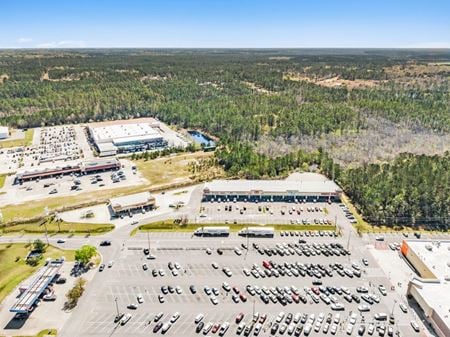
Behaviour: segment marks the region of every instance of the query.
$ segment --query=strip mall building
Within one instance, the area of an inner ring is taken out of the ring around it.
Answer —
[[[413,298],[423,311],[425,316],[436,332],[441,337],[446,337],[450,336],[450,241],[418,240],[403,240],[401,247],[401,253],[418,275],[409,282],[407,292],[408,297]]]

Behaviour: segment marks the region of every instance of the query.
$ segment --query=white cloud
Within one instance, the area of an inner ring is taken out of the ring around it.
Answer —
[[[403,47],[405,48],[435,48],[437,49],[450,48],[450,42],[419,42],[421,43],[417,43],[410,45]]]
[[[16,41],[20,44],[23,44],[28,43],[34,41],[30,38],[20,38]]]
[[[47,42],[36,45],[37,48],[85,48],[87,45],[85,41],[79,40],[63,40],[61,41],[55,41]]]

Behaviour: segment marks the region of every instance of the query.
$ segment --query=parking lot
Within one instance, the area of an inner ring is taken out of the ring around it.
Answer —
[[[154,334],[155,325],[154,316],[160,312],[164,312],[160,322],[168,323],[174,313],[179,312],[180,316],[164,334],[171,336],[211,335],[214,324],[230,323],[225,335],[237,335],[236,317],[241,311],[244,315],[241,323],[246,324],[240,335],[246,335],[245,327],[253,326],[248,334],[253,336],[257,329],[260,336],[278,335],[295,335],[300,325],[305,329],[309,320],[312,330],[309,335],[316,336],[330,335],[333,330],[337,336],[345,335],[349,322],[355,320],[350,334],[356,336],[361,323],[368,330],[370,325],[386,327],[385,336],[389,325],[394,333],[399,330],[404,337],[414,333],[409,324],[411,317],[410,313],[404,314],[399,308],[389,280],[364,246],[353,247],[350,255],[345,254],[346,238],[327,236],[312,236],[278,235],[273,239],[246,239],[233,234],[228,238],[197,238],[181,233],[161,233],[147,241],[146,234],[139,234],[118,251],[111,268],[107,267],[96,275],[88,295],[63,331],[63,336],[70,336],[78,327],[80,335],[108,336],[112,334],[122,336]],[[196,333],[195,317],[201,313],[205,316],[202,320],[206,326],[211,322],[210,331]],[[123,325],[114,322],[116,311],[116,300],[120,313],[131,313],[131,319]],[[374,320],[374,313],[385,313],[389,316],[393,309],[395,323]],[[151,254],[157,257],[153,260],[148,260],[142,249],[148,246],[150,241]],[[351,273],[360,267],[361,276],[342,274],[337,270],[346,270]],[[300,313],[300,319],[295,324],[289,321],[290,314]],[[260,315],[257,320],[262,325],[250,324],[256,312]],[[382,284],[388,295],[384,297],[377,287]],[[278,276],[268,275],[269,270],[276,269],[280,271]],[[276,318],[280,312],[286,313],[282,321],[277,322]],[[367,293],[357,292],[358,287],[367,287]],[[271,268],[263,267],[263,261],[271,261]],[[363,295],[370,295],[372,304],[363,299]],[[336,248],[340,253],[329,255],[328,251]],[[205,294],[205,286],[210,290],[214,295]],[[138,309],[126,309],[131,304],[135,304]],[[320,272],[323,266],[332,276],[324,271],[325,275]],[[137,299],[141,295],[143,303],[139,304]],[[196,287],[194,295],[190,286]],[[249,250],[242,246],[249,243]],[[305,336],[305,330],[298,333]],[[161,334],[161,326],[156,334]]]
[[[7,177],[5,186],[7,186],[6,193],[0,196],[0,204],[5,204],[17,202],[22,202],[28,200],[35,200],[50,197],[65,196],[74,195],[86,192],[104,189],[116,188],[141,184],[144,180],[138,171],[132,169],[132,163],[126,159],[121,161],[123,167],[121,170],[124,174],[122,179],[114,179],[111,177],[112,171],[102,172],[78,176],[74,175],[68,175],[60,176],[38,180],[25,182],[21,185],[17,184],[13,184],[14,176]]]
[[[333,225],[340,220],[344,220],[344,215],[341,208],[337,204],[333,203],[319,202],[315,203],[311,202],[303,203],[277,202],[272,203],[268,202],[262,202],[258,203],[250,202],[202,202],[198,222],[203,223],[248,223],[275,224],[326,225],[326,224]]]
[[[93,157],[92,151],[88,145],[81,126],[79,125],[65,125],[39,128],[34,129],[32,146],[9,149],[2,149],[0,152],[0,172],[13,172],[24,169],[28,170],[38,168],[49,163],[60,165],[69,161],[79,161],[79,160]]]

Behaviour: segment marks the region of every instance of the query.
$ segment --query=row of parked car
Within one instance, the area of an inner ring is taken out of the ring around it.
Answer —
[[[280,236],[285,237],[291,236],[291,237],[295,236],[306,237],[327,237],[325,236],[333,237],[337,237],[338,235],[335,231],[325,230],[317,230],[319,231],[313,230],[315,231],[280,231]]]
[[[274,246],[269,246],[265,248],[261,247],[257,249],[258,253],[262,255],[273,256],[271,255],[288,256],[293,255],[310,257],[311,256],[323,255],[324,256],[344,256],[351,255],[351,252],[345,248],[339,243],[317,243],[317,242],[309,244],[304,239],[300,239],[298,243],[292,243],[294,242],[286,243],[278,243]]]
[[[243,270],[244,275],[256,278],[276,277],[276,278],[285,276],[290,277],[314,277],[313,284],[319,285],[323,283],[319,280],[324,277],[333,277],[335,273],[339,274],[342,277],[347,277],[351,278],[356,277],[361,277],[361,269],[358,264],[354,263],[353,262],[352,267],[346,267],[340,263],[331,263],[327,266],[319,263],[313,263],[289,262],[279,263],[266,260],[262,262],[262,268],[256,263],[252,265],[251,269],[245,268]]]

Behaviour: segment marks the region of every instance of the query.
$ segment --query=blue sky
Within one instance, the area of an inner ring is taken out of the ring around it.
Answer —
[[[347,0],[223,0],[163,0],[157,1],[129,0],[0,0],[0,48],[28,48],[57,47],[61,48],[84,47],[178,47],[185,48],[194,47],[253,48],[270,47],[274,48],[357,47],[393,48],[414,47],[450,48],[450,0],[436,0]]]

